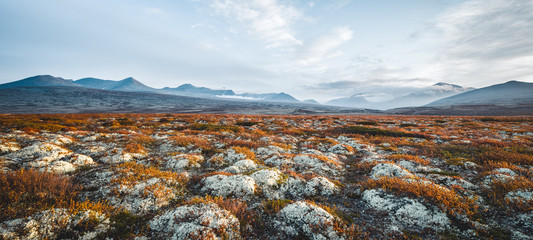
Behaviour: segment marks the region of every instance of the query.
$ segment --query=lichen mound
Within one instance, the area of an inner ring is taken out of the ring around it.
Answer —
[[[450,221],[446,215],[446,214],[436,208],[427,207],[418,201],[419,200],[403,197],[397,197],[380,189],[373,189],[363,192],[363,199],[369,206],[373,210],[388,212],[391,219],[394,225],[389,228],[393,231],[406,226],[422,228],[430,228],[442,230],[448,228],[450,225]]]
[[[335,217],[320,207],[310,203],[302,201],[299,201],[292,204],[288,205],[278,212],[275,224],[279,232],[277,237],[280,239],[290,239],[298,237],[303,237],[307,239],[319,240],[326,239],[344,239],[333,229],[333,224]]]
[[[207,177],[202,180],[203,184],[201,191],[216,196],[229,197],[248,198],[254,195],[255,189],[255,183],[254,179],[248,176],[238,175],[227,176],[225,175],[216,175]]]
[[[65,209],[52,209],[36,213],[29,217],[11,220],[0,223],[0,239],[67,239],[77,235],[77,239],[94,239],[100,233],[107,231],[109,228],[109,220],[105,215],[91,210],[81,211],[75,214],[71,214]]]
[[[157,239],[240,239],[239,231],[240,227],[238,219],[228,211],[220,209],[216,204],[207,204],[201,203],[199,204],[183,206],[166,212],[161,215],[156,217],[148,223],[152,232],[152,238]]]

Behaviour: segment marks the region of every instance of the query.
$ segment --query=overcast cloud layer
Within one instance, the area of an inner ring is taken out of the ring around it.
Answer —
[[[75,79],[89,76],[117,80],[131,76],[153,87],[173,87],[186,83],[214,88],[229,88],[239,92],[287,92],[301,99],[314,98],[320,101],[366,92],[389,94],[428,86],[438,82],[445,82],[470,87],[482,87],[511,80],[533,82],[533,0],[523,0],[357,1],[199,0],[176,1],[62,0],[39,1],[35,0],[1,0],[0,5],[0,83],[21,79],[32,75],[47,74]]]

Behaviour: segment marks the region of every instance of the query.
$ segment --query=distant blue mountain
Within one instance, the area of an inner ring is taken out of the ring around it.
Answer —
[[[439,106],[462,105],[482,105],[487,104],[504,105],[526,103],[533,103],[533,83],[514,81],[510,81],[508,82],[474,90],[459,94],[431,102],[425,106]]]
[[[207,95],[212,97],[220,95],[235,95],[235,93],[231,90],[214,90],[209,88],[203,87],[197,87],[191,84],[185,84],[181,85],[176,88],[172,88],[166,87],[162,89],[163,91],[168,92],[175,94],[179,94],[180,93],[186,95],[196,95],[198,94],[203,95]]]
[[[124,91],[131,92],[152,92],[156,90],[156,89],[147,86],[131,77],[119,81],[96,79],[98,78],[84,78],[73,82],[83,87],[90,88],[106,90]]]
[[[228,100],[232,98],[236,99],[254,101],[290,102],[301,102],[289,94],[283,93],[272,93],[256,94],[252,93],[238,94],[231,90],[215,90],[204,87],[197,87],[191,84],[184,84],[174,88],[165,87],[161,89],[157,89],[150,87],[131,77],[118,81],[93,78],[84,78],[74,81],[48,75],[40,75],[4,84],[0,84],[0,89],[20,87],[42,87],[46,86],[63,87],[77,87],[104,90],[120,91],[125,92],[150,92],[186,96],[206,98],[224,98]]]
[[[239,96],[247,98],[259,100],[264,101],[285,102],[300,102],[299,100],[290,95],[283,92],[279,93],[267,93],[259,94],[249,93],[239,94]]]
[[[18,87],[30,87],[53,86],[66,86],[75,87],[79,85],[75,84],[72,80],[67,80],[59,77],[55,77],[48,75],[37,75],[39,76],[35,76],[16,81],[0,85],[0,89],[4,89]]]

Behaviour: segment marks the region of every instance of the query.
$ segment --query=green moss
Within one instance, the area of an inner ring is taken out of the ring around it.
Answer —
[[[271,214],[275,214],[282,209],[287,205],[293,203],[293,201],[289,199],[279,199],[277,200],[272,200],[264,201],[263,204],[263,208],[265,212]]]
[[[132,239],[136,236],[140,235],[148,230],[148,224],[149,218],[144,216],[137,215],[127,212],[121,212],[111,216],[110,220],[111,224],[111,228],[108,232],[98,235],[97,239],[104,239],[108,238],[119,239]]]
[[[375,136],[379,136],[402,137],[407,137],[426,138],[430,138],[426,135],[415,133],[411,133],[399,131],[394,131],[378,128],[369,127],[361,126],[349,126],[343,128],[335,129],[336,132],[339,132],[345,134],[361,134]]]

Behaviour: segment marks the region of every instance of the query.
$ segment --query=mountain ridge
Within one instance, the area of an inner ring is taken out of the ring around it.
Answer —
[[[367,100],[379,95],[380,94],[358,93],[354,94],[348,97],[333,99],[324,104],[328,105],[350,107],[357,107],[379,109],[383,110],[388,109],[403,107],[422,106],[433,101],[456,94],[473,90],[473,88],[466,88],[458,85],[441,82],[435,84],[401,96],[397,96],[384,101],[373,101]]]
[[[460,105],[481,105],[488,104],[503,105],[521,103],[533,103],[533,83],[522,82],[513,80],[507,82],[477,89],[445,98],[437,100],[427,104],[426,106],[437,106]]]
[[[83,78],[74,81],[48,75],[39,75],[3,84],[0,84],[0,89],[19,87],[55,86],[79,87],[104,90],[108,90],[132,92],[149,92],[185,96],[207,98],[225,99],[227,100],[232,98],[220,98],[230,96],[242,97],[234,100],[257,101],[289,102],[298,103],[304,103],[284,92],[276,93],[247,93],[237,94],[232,90],[217,90],[205,87],[197,87],[189,83],[183,84],[175,88],[166,87],[159,89],[150,87],[132,77],[129,77],[118,81],[112,80],[107,80],[91,77]]]

